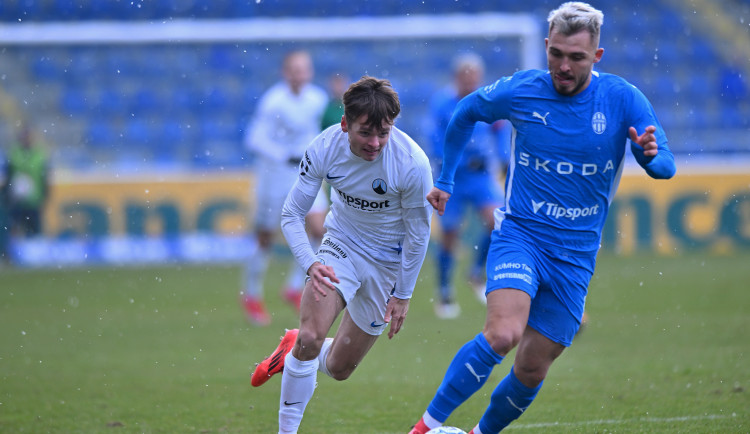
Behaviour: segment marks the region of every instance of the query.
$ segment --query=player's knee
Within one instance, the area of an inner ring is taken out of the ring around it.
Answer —
[[[521,362],[516,360],[513,367],[516,376],[521,383],[530,388],[536,388],[546,377],[549,366],[541,364]]]
[[[304,329],[300,329],[297,339],[297,343],[299,344],[300,352],[303,360],[308,360],[312,358],[317,357],[320,353],[325,336],[326,335],[319,335],[314,331]]]
[[[334,362],[333,367],[330,363],[327,366],[332,378],[338,381],[343,381],[349,378],[354,371],[357,366],[337,366]]]
[[[501,329],[497,328],[484,330],[484,335],[487,341],[496,353],[502,356],[506,356],[519,342],[522,335],[521,331],[516,331],[506,327]]]

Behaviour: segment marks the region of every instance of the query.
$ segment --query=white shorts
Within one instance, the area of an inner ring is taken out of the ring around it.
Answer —
[[[256,171],[255,178],[256,182],[255,193],[255,228],[274,231],[280,228],[282,207],[287,196],[298,176],[297,166],[281,165],[276,164],[276,170],[265,167]],[[326,213],[329,207],[329,200],[321,186],[310,212]]]
[[[367,334],[378,336],[384,332],[386,326],[384,319],[387,304],[394,289],[397,275],[400,264],[387,262],[374,262],[372,258],[362,255],[356,250],[350,248],[339,240],[327,234],[323,240],[317,254],[318,261],[332,267],[340,283],[334,284],[345,302],[349,314],[356,325]]]

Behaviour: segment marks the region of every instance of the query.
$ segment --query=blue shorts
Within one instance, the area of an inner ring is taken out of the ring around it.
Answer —
[[[492,234],[492,240],[487,260],[487,292],[504,288],[511,288],[521,290],[529,294],[531,301],[528,325],[549,339],[565,346],[570,346],[579,328],[584,309],[588,286],[593,275],[597,252],[577,252],[561,249],[543,247],[531,239],[494,230]]]
[[[486,206],[497,207],[502,201],[503,193],[498,181],[486,172],[481,172],[477,173],[466,174],[456,177],[454,189],[443,215],[440,219],[440,224],[443,229],[447,231],[453,231],[458,229],[463,220],[464,214],[467,208],[472,206],[477,212]]]

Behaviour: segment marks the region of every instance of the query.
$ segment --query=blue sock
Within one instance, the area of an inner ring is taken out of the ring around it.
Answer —
[[[520,416],[532,402],[541,388],[543,383],[534,388],[530,388],[522,384],[514,374],[513,367],[510,372],[498,385],[492,393],[490,404],[479,423],[479,427],[482,433],[495,433],[499,432],[514,420]]]
[[[486,261],[491,241],[491,237],[490,234],[487,234],[479,240],[478,248],[476,252],[474,269],[479,271],[480,273],[484,273]]]
[[[439,286],[441,301],[449,301],[453,296],[451,288],[451,278],[453,269],[454,257],[452,252],[441,248],[438,255],[438,268]]]
[[[430,415],[439,421],[444,422],[454,410],[484,385],[495,365],[501,363],[503,358],[493,350],[482,333],[479,333],[474,339],[466,343],[458,352],[449,366],[444,378],[427,410]]]

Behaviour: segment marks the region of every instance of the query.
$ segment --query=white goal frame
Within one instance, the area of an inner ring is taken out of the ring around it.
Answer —
[[[253,41],[311,41],[476,38],[518,37],[520,43],[521,69],[541,68],[540,47],[543,47],[543,35],[538,22],[533,15],[526,13],[479,13],[471,14],[414,15],[394,16],[306,18],[193,19],[170,19],[158,22],[130,21],[33,22],[11,23],[0,23],[0,45],[99,45],[165,43],[212,43]]]

